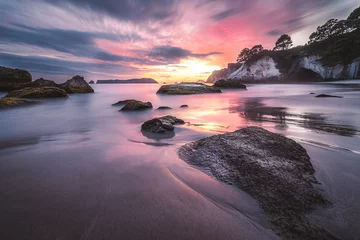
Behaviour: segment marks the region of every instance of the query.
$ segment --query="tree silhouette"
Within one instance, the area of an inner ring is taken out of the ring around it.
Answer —
[[[281,35],[279,39],[276,42],[275,46],[273,50],[286,50],[290,48],[293,44],[293,43],[290,36],[286,34],[282,34],[284,35]]]
[[[240,53],[237,58],[237,62],[240,63],[244,63],[248,61],[252,56],[263,51],[264,50],[262,45],[256,45],[251,48],[252,49],[246,48],[244,48]]]

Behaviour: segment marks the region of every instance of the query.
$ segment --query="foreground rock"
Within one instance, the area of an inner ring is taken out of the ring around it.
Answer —
[[[78,76],[74,76],[72,79],[68,80],[64,83],[57,85],[62,89],[63,89],[68,93],[94,93],[94,91],[90,85],[85,81],[83,77],[76,75]]]
[[[30,73],[28,71],[20,69],[14,69],[3,67],[0,66],[0,90],[7,91],[19,84],[27,83],[32,81],[32,77]]]
[[[208,174],[222,181],[236,186],[245,191],[255,198],[264,210],[275,231],[284,239],[336,239],[323,228],[311,224],[304,215],[309,212],[317,205],[326,205],[327,202],[313,185],[318,182],[313,175],[315,171],[306,150],[299,144],[292,140],[257,127],[249,127],[234,132],[213,136],[187,144],[180,148],[179,153],[180,157],[191,164],[201,167]]]
[[[118,103],[113,104],[113,106],[124,105],[119,111],[128,111],[141,110],[150,109],[153,107],[151,102],[144,102],[132,99],[128,99],[130,100],[119,101]]]
[[[323,94],[321,94],[314,97],[321,98],[342,98],[344,97],[331,95]]]
[[[221,88],[231,88],[246,89],[246,87],[243,83],[242,85],[238,80],[224,80],[223,79],[216,81],[216,83],[212,86],[216,87]]]
[[[172,94],[176,95],[189,94],[193,94],[214,93],[221,93],[221,90],[218,88],[199,83],[182,83],[178,84],[174,84],[166,85],[161,86],[159,90],[158,89],[157,94],[161,93],[162,94]]]
[[[48,80],[41,78],[34,81],[27,83],[19,84],[15,86],[11,89],[11,91],[16,90],[23,88],[30,87],[58,87],[58,86],[54,81]]]
[[[152,119],[153,120],[146,121],[146,122],[142,124],[141,129],[143,131],[154,133],[166,133],[173,132],[174,130],[174,125],[178,124],[182,124],[186,123],[184,121],[173,116],[172,116],[169,115],[161,117]]]
[[[0,98],[0,109],[2,109],[16,107],[27,105],[33,104],[37,102],[32,101],[24,100],[13,98],[3,97],[5,98]]]
[[[67,93],[63,90],[59,88],[55,87],[25,87],[27,88],[23,88],[9,92],[5,97],[26,98],[64,98],[68,97]]]

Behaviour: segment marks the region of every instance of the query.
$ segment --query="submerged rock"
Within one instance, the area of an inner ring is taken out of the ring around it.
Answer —
[[[76,77],[75,75],[72,79],[68,80],[64,83],[58,85],[60,88],[64,90],[68,93],[94,93],[94,91],[90,85],[85,81],[83,77],[77,75]]]
[[[28,71],[20,69],[14,69],[3,67],[0,66],[0,90],[4,90],[7,91],[19,84],[31,82],[32,81],[32,77],[30,73]]]
[[[315,171],[306,150],[299,144],[292,140],[280,135],[272,133],[259,127],[249,127],[234,132],[213,136],[184,145],[179,151],[179,156],[189,163],[202,168],[208,174],[224,182],[234,185],[248,193],[256,199],[264,210],[275,231],[284,239],[336,239],[323,228],[311,224],[304,215],[309,212],[317,205],[324,205],[329,204],[312,184],[318,183],[314,175]]]
[[[199,83],[182,83],[178,84],[174,84],[166,85],[161,86],[157,93],[178,95],[193,94],[214,93],[221,93],[221,90],[218,88]]]
[[[187,108],[189,106],[185,104],[186,105],[181,105],[180,108]]]
[[[213,85],[214,87],[225,88],[235,88],[246,89],[246,87],[245,85],[240,83],[240,81],[236,80],[230,80],[232,79],[226,80],[221,79],[221,80],[216,81],[214,85]]]
[[[141,129],[143,131],[154,133],[166,133],[173,132],[174,130],[174,125],[179,124],[185,124],[185,122],[184,121],[173,116],[168,115],[161,117],[152,119],[142,124]]]
[[[118,103],[112,105],[115,105],[113,106],[120,105],[125,105],[118,111],[127,111],[138,110],[142,110],[149,109],[153,107],[151,102],[144,102],[132,99],[128,99],[130,100],[119,101]]]
[[[33,104],[37,102],[34,101],[24,100],[14,98],[2,97],[4,98],[0,98],[0,109],[2,109],[16,107],[27,105]]]
[[[314,97],[321,98],[344,98],[341,96],[337,96],[325,94],[321,94]]]
[[[156,109],[158,110],[164,110],[173,109],[167,106],[161,106]]]
[[[67,93],[63,90],[59,88],[55,87],[25,87],[27,88],[23,88],[9,92],[5,97],[26,98],[55,98],[68,97]]]

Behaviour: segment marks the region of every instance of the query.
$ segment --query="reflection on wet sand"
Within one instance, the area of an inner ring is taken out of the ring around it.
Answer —
[[[276,107],[268,106],[263,103],[263,99],[259,98],[252,98],[239,103],[235,106],[229,108],[230,113],[234,113],[239,112],[240,117],[246,120],[257,122],[272,122],[276,124],[275,128],[282,130],[286,129],[290,125],[295,125],[303,128],[310,129],[316,131],[324,132],[334,134],[342,136],[347,136],[351,137],[354,136],[359,135],[359,130],[352,126],[333,123],[328,120],[324,114],[320,113],[290,113],[287,108],[283,107]]]

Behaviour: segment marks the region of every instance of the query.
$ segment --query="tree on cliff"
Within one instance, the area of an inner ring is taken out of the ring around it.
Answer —
[[[249,60],[252,56],[261,52],[264,50],[262,45],[256,45],[251,48],[252,49],[246,48],[244,48],[239,54],[237,58],[237,62],[240,63],[244,63]]]
[[[360,20],[360,7],[357,8],[351,13],[347,19],[348,20]]]
[[[281,35],[279,39],[276,42],[275,46],[273,50],[286,50],[290,48],[293,44],[293,43],[290,36],[286,34],[282,34],[284,35]]]

